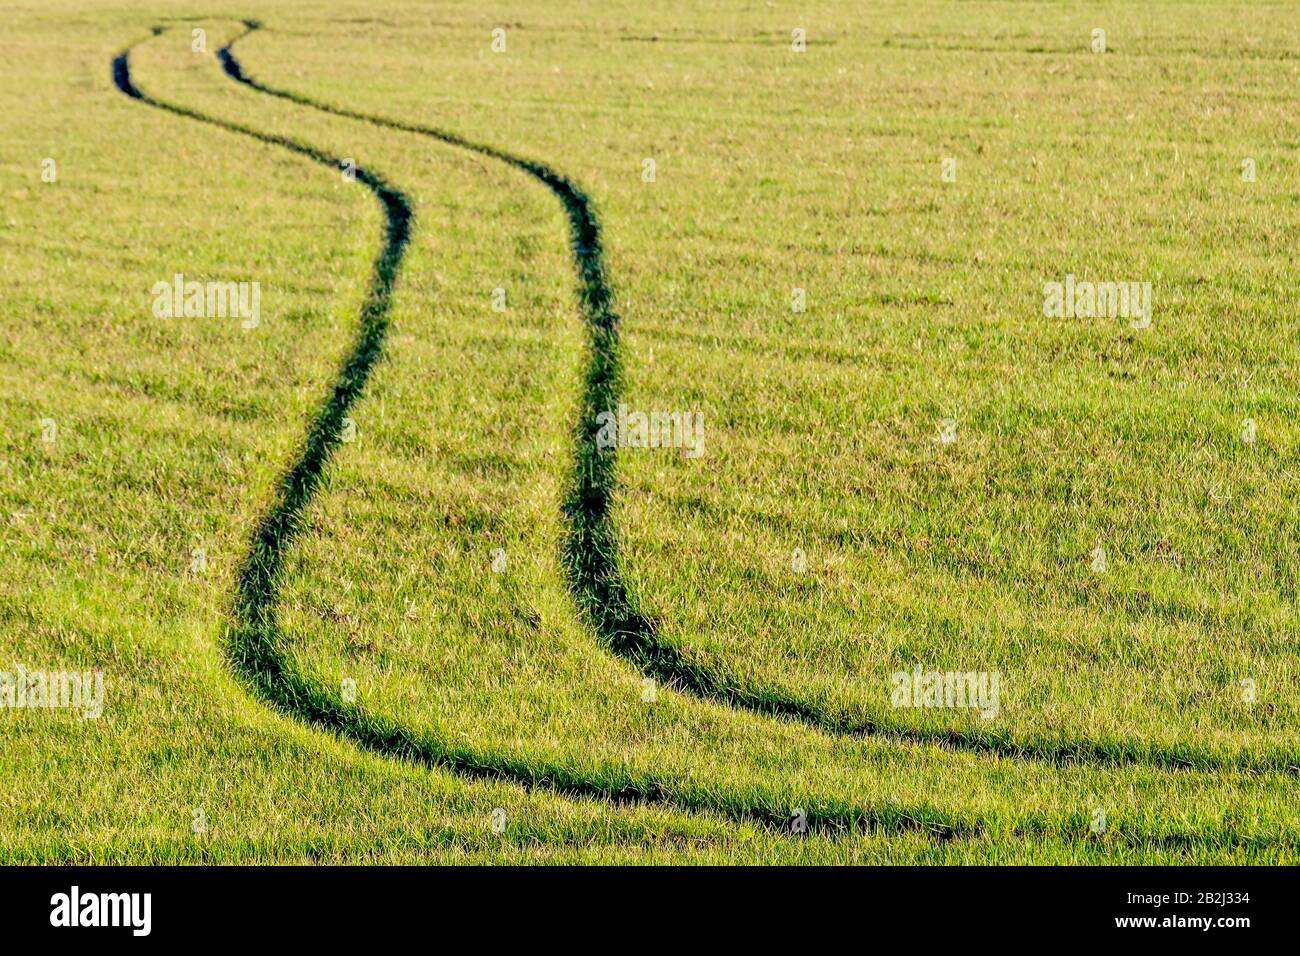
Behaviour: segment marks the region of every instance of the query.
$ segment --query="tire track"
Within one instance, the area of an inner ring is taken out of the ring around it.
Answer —
[[[1297,756],[1277,749],[1225,757],[1190,744],[1159,745],[1130,740],[1092,740],[1042,736],[1018,738],[993,732],[919,728],[850,715],[839,716],[774,686],[751,686],[721,669],[692,661],[660,636],[658,623],[638,611],[620,572],[618,541],[611,514],[616,486],[617,450],[597,448],[597,414],[617,407],[621,396],[619,324],[604,266],[599,222],[592,201],[574,182],[548,166],[434,127],[376,116],[325,103],[301,93],[276,88],[249,76],[231,51],[235,43],[262,28],[258,20],[244,20],[245,30],[216,53],[228,77],[258,92],[336,116],[426,137],[494,159],[523,171],[549,189],[561,203],[568,218],[581,308],[590,339],[590,360],[583,393],[569,490],[563,508],[565,527],[564,561],[569,585],[586,620],[606,648],[661,684],[726,706],[802,723],[834,735],[876,737],[902,743],[934,744],[953,750],[1040,761],[1057,765],[1084,763],[1117,766],[1236,770],[1253,773],[1300,773]]]
[[[232,667],[261,700],[284,714],[332,732],[371,752],[476,778],[509,781],[529,788],[623,804],[654,804],[690,812],[710,812],[738,821],[787,830],[791,805],[768,794],[751,803],[690,780],[669,779],[617,765],[602,766],[603,782],[562,764],[538,765],[514,756],[493,753],[427,733],[419,733],[344,701],[329,689],[295,670],[282,652],[275,607],[286,550],[305,528],[305,512],[334,450],[340,445],[343,417],[360,396],[382,352],[395,284],[415,217],[408,198],[370,169],[356,166],[356,178],[376,195],[387,220],[384,246],[376,257],[355,341],[326,400],[311,425],[301,453],[279,484],[273,505],[255,529],[248,554],[239,569],[231,625],[225,637]],[[597,400],[617,394],[617,325],[600,261],[598,228],[585,197],[566,180],[541,165],[511,158],[509,162],[568,192],[584,216],[574,221],[575,253],[582,267],[584,312],[599,319],[593,326],[593,363],[588,377],[587,410],[604,408]],[[979,817],[893,803],[854,806],[842,800],[803,799],[808,830],[922,832],[940,840],[981,836],[986,830]],[[333,169],[343,170],[343,160],[296,140],[267,133],[156,98],[142,91],[130,74],[131,45],[112,61],[112,79],[121,93],[145,105],[281,147]],[[613,545],[608,519],[608,497],[612,484],[612,456],[596,455],[591,429],[576,458],[580,470],[590,449],[594,479],[579,483],[566,509],[580,508],[570,548],[578,544]],[[998,829],[1002,838],[1054,836],[1074,840],[1087,830],[1086,815],[1052,819],[1035,814]],[[1193,831],[1156,834],[1115,829],[1112,834],[1128,845],[1170,850],[1205,846],[1207,837]],[[601,557],[571,555],[593,579],[583,604],[604,594],[626,599],[621,584],[599,578],[609,569]],[[1215,834],[1208,842],[1218,846],[1257,848],[1296,844],[1291,835],[1243,837],[1234,832]],[[219,55],[227,73],[251,84],[226,46]],[[639,617],[624,649],[636,649]],[[445,141],[465,146],[457,136]],[[487,155],[505,155],[484,147]]]
[[[510,781],[528,788],[625,804],[655,804],[686,811],[716,813],[733,820],[783,829],[789,822],[789,807],[751,805],[696,784],[685,785],[611,766],[604,784],[562,765],[536,766],[522,759],[485,753],[463,744],[412,731],[350,703],[292,668],[282,652],[275,607],[287,549],[306,526],[305,513],[334,450],[340,445],[344,417],[362,393],[382,352],[395,284],[415,217],[409,199],[372,170],[356,165],[356,179],[375,193],[387,220],[385,243],[375,260],[356,339],[323,406],[311,424],[302,451],[279,484],[273,504],[254,530],[248,554],[238,569],[232,624],[225,637],[232,667],[260,699],[282,713],[334,733],[370,751],[475,778]],[[940,839],[975,835],[981,827],[925,807],[882,806],[869,808],[809,800],[806,819],[810,829],[849,830],[866,826],[887,831],[924,831]],[[332,169],[344,170],[344,160],[296,140],[264,132],[153,97],[137,85],[130,72],[131,44],[112,60],[111,76],[119,92],[142,104],[289,150]],[[227,48],[219,54],[227,73],[233,76],[240,69]],[[166,28],[154,27],[151,36],[161,35]]]

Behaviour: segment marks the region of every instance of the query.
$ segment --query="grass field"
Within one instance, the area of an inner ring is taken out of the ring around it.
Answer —
[[[768,3],[258,3],[246,7],[20,0],[6,5],[0,107],[0,672],[103,672],[103,715],[14,705],[0,710],[0,862],[1294,863],[1300,861],[1300,654],[1296,647],[1300,399],[1292,250],[1300,246],[1295,87],[1300,78],[1300,11],[1284,3]],[[600,446],[596,415],[619,407],[702,416],[702,449]],[[257,282],[260,317],[158,316],[156,283]],[[898,706],[895,675],[919,670],[996,676],[994,706]],[[1151,284],[1147,315],[1048,315],[1046,285],[1070,282]]]

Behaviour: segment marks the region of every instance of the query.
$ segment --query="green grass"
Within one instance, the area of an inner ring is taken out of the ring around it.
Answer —
[[[1293,100],[1300,18],[1281,5],[948,3],[853,6],[496,4],[457,3],[274,5],[191,23],[189,6],[16,7],[8,17],[0,224],[0,579],[1,667],[104,669],[105,716],[89,722],[63,711],[0,711],[0,861],[175,862],[1297,862],[1300,850],[1295,458],[1299,436],[1289,252],[1298,242]],[[234,48],[253,79],[319,104],[438,130],[549,166],[581,187],[600,216],[604,265],[620,323],[621,396],[632,408],[704,411],[706,457],[632,448],[618,453],[604,535],[575,535],[574,462],[593,358],[562,204],[538,181],[496,157],[266,95],[231,81],[213,55],[254,14],[264,25]],[[350,412],[358,434],[327,461],[266,606],[280,682],[240,657],[239,579],[251,545],[355,341],[385,220],[367,188],[282,147],[129,100],[110,83],[110,60],[134,42],[131,78],[158,101],[355,161],[407,195],[416,217],[393,295],[383,354]],[[262,283],[262,323],[153,317],[149,287],[172,274]],[[889,674],[925,667],[1001,673],[1000,713],[892,708]],[[1043,318],[1042,285],[1065,276],[1153,283],[1154,321]],[[608,622],[645,619],[659,656],[623,649]],[[702,681],[643,700],[645,676],[674,670]],[[584,571],[573,541],[616,547]],[[590,607],[592,592],[627,596],[625,615]],[[799,836],[785,822],[799,808],[815,826]],[[958,420],[956,443],[934,441],[946,417]],[[193,25],[208,30],[206,55],[190,51]],[[1100,542],[1109,568],[1095,575],[1087,555]],[[191,548],[207,550],[207,572],[190,573]],[[792,28],[807,29],[807,53],[790,51]],[[1107,30],[1108,53],[1088,50],[1096,26]],[[58,161],[58,182],[41,182],[42,158]],[[957,182],[940,181],[942,158],[957,159]]]

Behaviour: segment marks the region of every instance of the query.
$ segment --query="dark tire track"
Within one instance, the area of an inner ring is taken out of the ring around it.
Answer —
[[[1165,746],[1124,740],[1085,740],[1045,737],[1019,739],[990,732],[916,728],[859,717],[837,715],[775,687],[752,687],[719,669],[687,660],[677,648],[661,639],[657,623],[637,610],[621,576],[611,503],[617,486],[617,450],[597,448],[597,414],[618,407],[622,391],[618,318],[603,262],[600,225],[591,200],[576,184],[547,165],[428,126],[371,115],[321,102],[303,94],[272,87],[248,75],[231,51],[236,42],[261,28],[260,22],[248,20],[245,31],[216,53],[229,77],[259,92],[336,116],[426,137],[500,161],[528,174],[550,190],[562,204],[570,225],[570,242],[579,281],[579,299],[590,340],[590,360],[576,429],[573,468],[563,509],[565,520],[565,567],[570,587],[588,623],[608,650],[636,666],[641,673],[669,687],[734,708],[799,722],[834,735],[877,737],[903,743],[935,744],[955,750],[1063,764],[1079,763],[1291,773],[1300,772],[1296,755],[1278,751],[1224,757],[1192,745]]]
[[[382,353],[394,287],[415,217],[408,198],[368,168],[355,166],[356,180],[376,194],[387,220],[385,242],[374,263],[357,336],[329,396],[311,424],[302,452],[279,484],[274,503],[254,531],[248,554],[238,570],[232,624],[225,639],[233,668],[260,698],[278,711],[341,736],[372,752],[482,779],[507,780],[529,788],[626,804],[655,804],[690,812],[703,811],[775,828],[787,825],[790,818],[789,806],[753,806],[695,784],[684,785],[611,767],[605,783],[596,782],[565,766],[537,766],[518,758],[484,753],[471,747],[412,731],[350,703],[295,670],[283,655],[275,607],[287,549],[306,526],[305,514],[333,451],[341,444],[343,420],[360,395]],[[806,817],[810,828],[845,830],[868,826],[888,831],[924,831],[940,839],[977,834],[980,826],[923,807],[884,806],[870,810],[845,804],[807,801]],[[123,94],[145,105],[281,147],[338,171],[345,169],[342,159],[293,139],[270,134],[153,97],[140,89],[131,76],[129,56],[134,44],[112,60],[112,81]],[[240,69],[227,47],[219,54],[227,73],[234,76]]]
[[[278,487],[274,503],[253,533],[250,549],[239,570],[227,646],[233,668],[260,699],[282,713],[334,733],[378,754],[482,779],[511,781],[529,788],[623,804],[655,804],[690,812],[709,812],[774,828],[787,828],[792,807],[771,794],[750,803],[691,780],[667,779],[615,765],[601,766],[602,782],[562,764],[540,765],[412,730],[344,701],[321,684],[294,670],[283,653],[275,609],[286,550],[306,526],[305,512],[341,435],[343,418],[361,394],[382,351],[395,283],[415,218],[408,198],[373,172],[358,165],[355,178],[374,193],[388,220],[384,245],[376,257],[357,336],[328,398],[312,422],[302,451]],[[565,180],[541,165],[509,157],[508,161],[570,195],[583,217],[571,220],[583,284],[583,307],[593,326],[593,361],[588,380],[587,423],[605,405],[599,400],[617,395],[616,323],[600,263],[598,227],[584,196]],[[578,471],[590,457],[593,479],[578,482],[566,509],[576,523],[569,549],[583,543],[597,549],[592,555],[570,553],[591,589],[580,593],[586,612],[595,614],[589,603],[607,595],[617,608],[630,608],[616,574],[609,580],[613,541],[608,518],[608,499],[613,479],[613,457],[595,453],[594,431],[587,428],[577,456]],[[851,805],[841,799],[803,799],[809,830],[851,831],[865,828],[886,832],[920,831],[940,840],[978,836],[985,831],[980,819],[923,806]],[[112,80],[123,94],[144,104],[289,150],[337,171],[345,168],[340,158],[295,140],[270,134],[154,98],[137,87],[130,73],[130,46],[112,61]],[[605,627],[628,626],[628,634],[610,643],[624,655],[649,654],[648,669],[663,667],[664,656],[644,646],[650,624],[629,610],[599,617]],[[1038,815],[1021,818],[1003,837],[1054,836],[1073,840],[1087,830],[1086,814],[1050,820]],[[1115,829],[1112,835],[1127,844],[1170,850],[1201,847],[1207,839],[1196,832],[1145,833]],[[1210,839],[1215,845],[1259,848],[1292,844],[1294,839],[1219,833]],[[226,73],[262,90],[246,78],[227,46],[219,54]],[[450,136],[444,141],[505,159],[505,155]],[[369,119],[342,111],[326,110],[359,119]]]

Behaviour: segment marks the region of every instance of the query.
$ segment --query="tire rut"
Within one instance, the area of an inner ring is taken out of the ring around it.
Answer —
[[[361,395],[381,352],[388,325],[393,290],[415,217],[408,197],[366,167],[356,164],[354,176],[378,198],[387,220],[386,241],[375,261],[357,336],[325,403],[312,422],[301,453],[279,483],[274,503],[254,529],[248,553],[238,569],[232,623],[225,636],[231,667],[262,701],[290,717],[332,732],[366,750],[479,779],[502,780],[578,798],[593,798],[620,804],[655,804],[690,812],[712,812],[728,818],[776,828],[788,824],[789,814],[784,808],[751,806],[700,787],[686,788],[648,776],[616,771],[602,784],[564,766],[541,766],[414,732],[348,702],[294,669],[280,649],[281,642],[275,607],[287,549],[306,526],[305,514],[332,453],[342,442],[343,418]],[[111,77],[119,92],[142,104],[286,149],[332,169],[345,170],[344,160],[291,138],[270,134],[153,97],[137,85],[129,69],[132,44],[112,59]],[[807,811],[809,828],[872,826],[889,830],[923,830],[943,839],[977,832],[978,828],[960,821],[950,822],[928,808],[883,807],[873,810],[840,806]],[[239,69],[227,47],[220,57],[228,75]],[[159,36],[165,28],[155,28],[150,36]]]
[[[258,21],[245,20],[245,30],[216,53],[228,77],[258,92],[332,115],[421,136],[497,160],[522,171],[548,188],[561,203],[568,219],[581,308],[590,339],[590,358],[574,440],[574,462],[563,510],[565,521],[564,562],[570,588],[590,627],[607,650],[631,663],[643,674],[672,689],[733,708],[798,722],[833,735],[875,737],[901,743],[933,744],[953,750],[1040,761],[1055,765],[1086,764],[1298,774],[1296,756],[1279,751],[1225,757],[1191,745],[1152,745],[1120,740],[1089,740],[1044,737],[1016,738],[991,732],[917,728],[860,717],[835,715],[778,687],[749,685],[718,668],[686,659],[679,649],[661,638],[659,624],[639,611],[626,586],[619,565],[619,545],[611,514],[616,486],[617,451],[597,447],[598,414],[617,407],[622,393],[619,324],[603,260],[600,225],[591,200],[572,180],[545,164],[429,126],[372,115],[325,103],[303,94],[271,86],[248,75],[231,50],[237,42],[262,28]]]
[[[311,423],[302,451],[278,485],[274,503],[255,528],[247,555],[239,568],[227,649],[234,672],[266,703],[274,709],[382,755],[481,779],[510,781],[528,788],[621,804],[653,804],[688,812],[704,812],[777,829],[789,829],[790,807],[769,801],[745,802],[705,785],[607,765],[601,782],[563,764],[541,765],[412,730],[352,704],[293,668],[283,653],[275,609],[286,550],[306,526],[305,514],[333,452],[341,444],[344,418],[360,396],[383,350],[394,288],[415,219],[410,199],[371,170],[357,164],[355,178],[373,192],[386,217],[385,242],[375,260],[356,338],[327,399]],[[813,709],[789,700],[725,687],[714,673],[686,661],[658,639],[654,624],[634,610],[617,570],[610,504],[614,486],[614,455],[597,449],[595,415],[616,403],[619,394],[618,323],[602,264],[599,225],[588,198],[569,180],[543,165],[433,129],[341,110],[265,86],[247,77],[228,45],[217,53],[226,75],[254,89],[336,115],[427,136],[501,160],[538,178],[562,200],[569,218],[583,310],[591,335],[592,361],[588,371],[571,490],[563,509],[570,526],[565,551],[577,600],[606,645],[647,674],[700,696],[773,716],[792,717],[826,730]],[[982,821],[920,805],[850,805],[841,800],[806,799],[805,820],[809,830],[923,832],[938,840],[979,837],[985,830]],[[130,45],[112,60],[112,80],[121,93],[142,104],[280,147],[333,169],[346,169],[344,161],[318,148],[152,97],[136,84],[130,72]],[[1023,816],[1008,835],[1077,837],[1087,822]],[[1194,832],[1150,834],[1114,831],[1126,844],[1168,849],[1200,846],[1205,838]],[[1218,845],[1261,847],[1293,844],[1291,839],[1218,833]],[[259,26],[245,21],[248,34]]]

